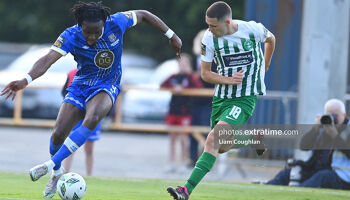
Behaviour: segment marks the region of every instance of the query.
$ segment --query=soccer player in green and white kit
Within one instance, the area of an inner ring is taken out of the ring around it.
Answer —
[[[264,95],[266,91],[264,80],[264,74],[268,70],[275,47],[275,36],[261,24],[253,21],[247,22],[239,20],[232,20],[232,12],[230,6],[224,2],[220,1],[212,4],[206,11],[206,22],[209,27],[204,36],[202,42],[202,68],[201,75],[204,80],[211,83],[216,84],[213,100],[211,119],[211,131],[206,140],[204,152],[198,160],[189,178],[183,187],[174,188],[170,186],[167,190],[174,199],[179,200],[187,200],[195,187],[211,169],[215,162],[218,154],[228,151],[228,148],[223,145],[214,145],[214,127],[220,125],[231,125],[244,124],[251,116],[254,110],[257,99],[257,95]],[[211,64],[213,60],[217,65],[217,74],[211,71]],[[261,42],[265,43],[265,52],[263,56],[261,47]],[[235,139],[245,139],[240,137],[248,137],[244,136],[234,135]]]

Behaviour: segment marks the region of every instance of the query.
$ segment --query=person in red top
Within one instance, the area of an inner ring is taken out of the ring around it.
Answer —
[[[190,56],[186,54],[181,54],[181,58],[177,58],[179,69],[179,73],[175,74],[171,76],[161,84],[161,87],[166,88],[173,88],[173,94],[171,99],[169,111],[166,117],[165,121],[167,125],[187,126],[191,125],[192,118],[191,115],[191,97],[179,95],[184,88],[198,88],[202,87],[202,84],[198,77],[192,73],[192,60]],[[175,145],[177,137],[179,137],[181,142],[181,148],[182,152],[181,161],[181,167],[182,171],[186,168],[185,164],[187,152],[187,143],[186,138],[187,138],[185,133],[179,133],[169,132],[170,140],[170,164],[167,171],[174,171],[176,166],[175,165]]]
[[[101,122],[100,122],[89,137],[84,145],[85,157],[86,170],[86,174],[87,176],[91,176],[92,175],[93,163],[94,159],[93,154],[94,142],[100,139],[101,127]],[[67,88],[70,88],[69,87],[73,80],[77,71],[77,68],[73,68],[75,69],[70,70],[68,74],[67,80],[62,90],[62,93],[63,97],[68,93]],[[63,166],[66,172],[69,172],[72,165],[73,157],[74,154],[72,154],[63,161]],[[73,131],[80,127],[82,123],[82,121],[81,121],[77,123],[77,125],[71,130]]]

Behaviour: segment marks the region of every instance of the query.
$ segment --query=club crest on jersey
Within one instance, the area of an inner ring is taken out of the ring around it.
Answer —
[[[113,52],[109,50],[103,50],[105,51],[100,51],[96,54],[94,59],[95,65],[101,68],[106,69],[112,66],[112,65],[114,61],[114,57],[115,57]]]
[[[113,33],[108,36],[110,43],[111,41],[111,46],[114,46],[118,44],[119,43],[119,39],[117,39],[115,35]]]
[[[110,42],[112,42],[112,43],[116,41],[117,38],[116,37],[113,33],[108,36]]]
[[[253,48],[253,42],[250,40],[246,40],[243,45],[244,50],[248,51]]]
[[[59,36],[55,42],[54,45],[55,46],[59,48],[62,47],[62,46],[65,42],[66,41],[65,38],[64,38],[61,36]]]

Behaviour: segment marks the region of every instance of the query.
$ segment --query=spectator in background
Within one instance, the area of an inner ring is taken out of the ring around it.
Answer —
[[[326,102],[323,115],[316,116],[314,127],[302,137],[300,144],[301,149],[308,150],[312,150],[312,155],[307,161],[295,160],[287,163],[291,168],[286,168],[281,171],[271,180],[267,182],[267,184],[276,185],[289,185],[293,186],[325,188],[342,189],[350,189],[350,139],[348,129],[345,128],[349,124],[349,120],[346,116],[344,103],[337,99],[332,99]],[[332,117],[333,123],[326,123],[324,119]],[[334,125],[338,125],[335,129]],[[340,149],[336,148],[343,147]]]
[[[180,94],[184,88],[198,88],[202,87],[202,83],[200,82],[199,78],[192,73],[192,61],[191,57],[187,54],[181,54],[181,58],[177,59],[179,67],[179,72],[171,76],[162,83],[160,87],[167,88],[173,88],[173,94],[171,99],[169,111],[167,116],[165,120],[167,125],[187,126],[191,125],[191,121],[192,119],[190,110],[191,106],[191,97],[181,96]],[[182,171],[186,169],[186,164],[187,146],[186,133],[181,133],[169,132],[170,140],[170,148],[169,155],[170,163],[167,171],[175,171],[176,167],[175,162],[176,158],[175,154],[176,150],[175,147],[177,138],[179,138],[181,143],[181,165],[180,170]]]
[[[318,137],[325,137],[327,142],[325,145],[331,145],[330,151],[331,161],[331,168],[318,171],[300,185],[302,187],[330,188],[335,189],[350,189],[350,130],[348,127],[350,122],[346,115],[345,106],[343,102],[337,99],[331,99],[326,102],[325,107],[325,112],[327,113],[327,117],[324,118],[325,115],[319,118],[318,124],[329,124],[323,127],[324,131],[316,131],[316,133],[309,136],[309,141],[317,140]]]
[[[318,171],[331,168],[331,160],[329,147],[321,148],[325,144],[329,144],[329,139],[325,133],[322,137],[317,137],[320,133],[320,116],[322,115],[317,115],[315,119],[315,124],[312,129],[303,136],[300,142],[300,149],[311,151],[311,156],[306,156],[306,158],[290,159],[287,162],[287,167],[279,172],[275,177],[266,183],[272,185],[282,185],[299,186],[303,182],[308,179]],[[328,113],[330,109],[326,103],[324,113]]]
[[[92,173],[94,160],[93,151],[94,146],[94,142],[100,139],[101,127],[101,122],[100,122],[95,129],[92,134],[88,137],[87,141],[84,145],[85,157],[86,171],[86,175],[91,177]],[[68,92],[67,89],[70,85],[73,80],[75,75],[77,71],[77,68],[73,68],[75,69],[70,70],[68,74],[67,80],[62,90],[62,94],[64,98]],[[63,161],[63,166],[66,172],[69,172],[71,168],[74,154],[72,154]],[[82,123],[82,119],[72,130],[73,131],[80,127]]]
[[[193,40],[193,46],[192,51],[195,58],[193,64],[194,62],[193,69],[194,67],[194,72],[200,79],[201,67],[201,42],[203,38],[204,34],[206,30],[206,29],[199,31]],[[201,80],[203,83],[207,83],[205,82]],[[211,85],[213,85],[212,83]]]
[[[192,97],[192,101],[193,105],[191,108],[192,121],[192,125],[205,126],[210,126],[210,121],[211,107],[212,97]],[[203,37],[206,30],[202,30],[198,32],[193,41],[193,63],[194,75],[198,77],[202,83],[203,87],[201,88],[214,88],[213,84],[203,81],[200,75],[201,71],[201,42]],[[198,151],[198,143],[196,139],[191,135],[189,135],[190,146],[189,151],[190,149],[190,158],[192,167],[194,166],[199,156]],[[212,67],[212,71],[216,71],[216,66],[213,61]]]
[[[286,168],[280,171],[273,179],[269,180],[266,184],[271,185],[280,185],[299,186],[303,182],[308,179],[318,171],[331,168],[331,164],[330,149],[320,149],[319,146],[322,143],[326,141],[324,137],[312,141],[308,141],[311,135],[315,134],[315,130],[319,125],[319,119],[320,118],[316,117],[316,124],[313,129],[306,133],[301,140],[301,144],[299,145],[305,150],[311,151],[311,157],[310,155],[299,157],[301,158],[288,159]],[[304,149],[306,143],[310,147]],[[307,151],[303,153],[308,153]]]

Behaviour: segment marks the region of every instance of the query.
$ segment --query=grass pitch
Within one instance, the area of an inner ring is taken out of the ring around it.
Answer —
[[[205,181],[201,183],[192,194],[190,200],[328,200],[332,199],[337,200],[348,200],[350,197],[350,191],[322,189],[297,188],[293,187],[271,186],[237,183],[213,182]],[[87,184],[87,192],[84,198],[86,200],[170,200],[172,199],[166,191],[167,186],[183,185],[184,181],[161,180],[151,179],[126,179],[112,178],[84,177]],[[42,192],[48,180],[48,175],[36,182],[31,181],[28,174],[0,173],[0,200],[37,200],[42,199]],[[56,194],[53,199],[58,200],[61,198]]]

